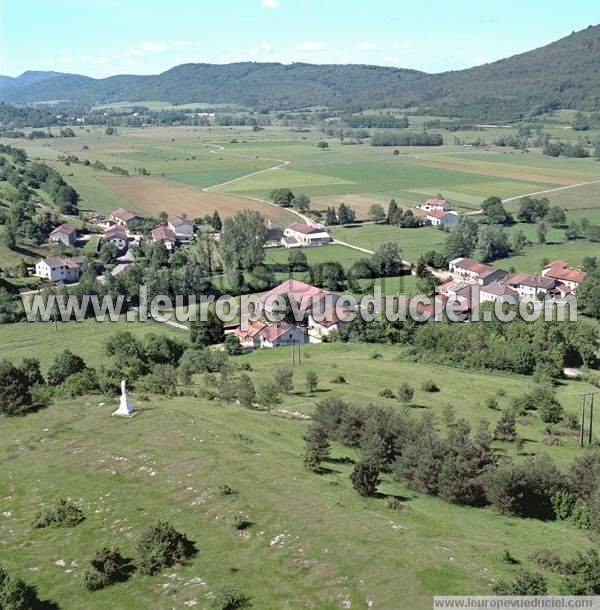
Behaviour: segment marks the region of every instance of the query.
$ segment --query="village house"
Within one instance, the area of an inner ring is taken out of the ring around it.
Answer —
[[[581,283],[586,279],[587,275],[585,272],[570,268],[566,262],[562,260],[558,260],[550,263],[541,270],[542,276],[554,279],[568,288],[573,295]]]
[[[505,271],[480,262],[470,258],[460,257],[449,262],[449,271],[453,274],[469,282],[478,284],[482,286],[498,280],[507,275]]]
[[[494,302],[500,299],[504,299],[518,301],[519,295],[517,291],[504,283],[498,282],[491,282],[491,283],[481,287],[479,294],[479,303],[490,302]]]
[[[192,239],[194,235],[194,223],[188,219],[180,217],[176,215],[168,215],[168,227],[174,234],[177,239],[181,241],[188,241]]]
[[[238,338],[242,347],[245,348],[256,348],[260,347],[260,342],[259,333],[267,327],[267,324],[261,320],[252,320],[247,322],[246,327],[238,326],[233,332]]]
[[[52,282],[75,282],[79,279],[80,273],[80,269],[85,259],[81,256],[71,258],[66,258],[52,257],[38,261],[35,266],[35,276],[46,279]]]
[[[555,290],[559,282],[552,278],[539,275],[522,273],[518,273],[504,279],[504,283],[515,290],[518,294],[520,298],[535,299],[544,298],[549,298],[556,295]]]
[[[102,240],[106,243],[111,243],[117,247],[119,251],[125,250],[128,245],[128,237],[125,229],[119,226],[114,226],[106,231],[102,237]]]
[[[447,212],[451,210],[451,204],[447,200],[435,198],[427,200],[420,208],[428,212],[432,212],[436,211]]]
[[[285,322],[276,322],[268,325],[258,333],[258,336],[261,348],[265,348],[285,346],[290,346],[309,342],[309,338],[306,332],[297,327]]]
[[[453,225],[458,221],[459,217],[456,213],[452,212],[447,212],[440,210],[436,210],[429,212],[425,215],[425,219],[433,226],[438,226],[449,227]]]
[[[281,244],[287,248],[315,246],[323,245],[329,243],[332,239],[328,232],[326,232],[322,226],[313,226],[303,223],[293,223],[285,227],[281,240]]]
[[[303,309],[307,312],[324,300],[331,294],[326,292],[319,288],[294,279],[288,279],[261,296],[260,303],[264,312],[272,313],[276,311],[278,307],[277,298],[286,294],[298,304],[299,309]]]
[[[351,312],[345,310],[340,316],[334,307],[326,307],[323,312],[317,312],[316,308],[308,314],[308,334],[317,339],[321,339],[335,331],[343,330],[347,326]]]
[[[157,243],[162,241],[168,251],[171,251],[176,247],[177,239],[174,233],[171,229],[167,227],[159,226],[152,230],[153,241]]]
[[[77,239],[77,233],[76,228],[71,225],[67,224],[62,224],[54,229],[49,235],[48,242],[56,244],[61,243],[66,246],[73,246]]]
[[[122,208],[120,208],[110,213],[107,220],[111,223],[122,227],[126,227],[133,221],[139,221],[144,220],[142,217],[134,213],[128,211]]]

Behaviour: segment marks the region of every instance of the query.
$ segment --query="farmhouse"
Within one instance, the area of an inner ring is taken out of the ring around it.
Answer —
[[[287,248],[313,246],[323,245],[328,243],[332,240],[330,235],[326,232],[322,226],[311,226],[304,223],[293,223],[284,228],[281,244]]]
[[[301,329],[285,322],[276,322],[268,325],[258,333],[258,336],[261,348],[277,347],[282,346],[288,346],[297,344],[308,343],[309,339],[308,335]]]
[[[566,262],[561,260],[557,260],[550,263],[541,270],[542,276],[554,279],[569,288],[571,293],[575,293],[580,284],[586,279],[587,275],[586,273],[575,269],[569,268]]]
[[[505,279],[505,284],[515,290],[521,298],[527,298],[534,299],[540,297],[546,298],[552,296],[551,292],[555,290],[559,282],[552,278],[539,275],[518,273]]]
[[[480,288],[479,297],[480,303],[489,302],[494,302],[499,299],[510,299],[516,302],[519,296],[518,292],[506,284],[499,282],[492,282]]]
[[[278,302],[278,298],[285,294],[295,301],[299,308],[307,311],[324,300],[330,294],[317,287],[305,283],[298,280],[289,279],[265,293],[260,297],[260,302],[264,311],[269,312],[274,312],[282,305]]]
[[[308,334],[315,338],[320,339],[335,331],[340,331],[346,327],[349,319],[350,312],[345,311],[340,316],[334,307],[326,307],[322,313],[316,311],[316,307],[308,316]]]
[[[439,226],[448,227],[453,225],[457,222],[459,217],[456,213],[452,212],[447,212],[440,210],[436,210],[429,212],[425,215],[425,219],[433,226]]]
[[[84,257],[68,258],[50,257],[52,258],[43,259],[37,262],[35,266],[35,276],[46,279],[52,282],[74,282],[78,280],[80,275],[80,268],[84,261]]]
[[[242,347],[247,348],[255,348],[260,347],[260,340],[259,333],[267,327],[267,324],[261,320],[254,320],[247,323],[246,328],[242,328],[242,326],[237,327],[233,332],[238,338]]]
[[[191,240],[194,234],[194,223],[188,219],[174,215],[168,215],[168,227],[174,234],[176,238],[182,241]]]
[[[451,210],[451,204],[447,200],[434,198],[428,200],[420,207],[426,211],[438,211],[447,212]]]
[[[76,228],[71,225],[67,224],[63,224],[54,229],[50,234],[48,240],[51,243],[61,243],[67,246],[73,246],[77,239],[77,233]]]
[[[172,251],[176,245],[177,241],[176,237],[174,233],[171,229],[167,227],[159,226],[152,230],[153,241],[157,243],[162,241],[168,251]]]
[[[127,234],[124,228],[117,226],[107,230],[102,237],[103,241],[107,243],[111,243],[117,247],[119,251],[121,251],[127,248],[128,240]]]
[[[120,208],[109,214],[108,221],[119,226],[123,227],[127,227],[130,222],[134,221],[144,220],[142,217],[134,213],[128,211],[122,208]]]
[[[505,271],[480,262],[470,258],[460,257],[449,262],[449,271],[455,275],[469,282],[476,283],[482,286],[498,280],[507,275]]]

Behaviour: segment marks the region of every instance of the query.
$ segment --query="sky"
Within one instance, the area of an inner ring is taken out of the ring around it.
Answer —
[[[573,0],[569,2],[549,2],[545,0],[443,0],[215,0],[0,0],[0,74],[16,76],[27,70],[51,70],[83,74],[98,78],[122,73],[155,74],[187,62],[226,63],[240,61],[378,64],[434,72],[467,68],[542,46],[575,31],[600,22],[596,0]]]

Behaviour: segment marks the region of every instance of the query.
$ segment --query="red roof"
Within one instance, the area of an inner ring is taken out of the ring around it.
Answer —
[[[480,291],[501,297],[505,296],[518,297],[518,293],[514,290],[508,286],[502,283],[498,282],[491,282],[491,283],[481,288]]]
[[[71,225],[67,224],[62,224],[54,229],[50,234],[50,235],[59,234],[59,233],[69,235],[75,232],[76,232],[76,228]]]
[[[289,279],[262,295],[261,302],[265,303],[277,296],[287,293],[298,302],[307,301],[309,304],[323,297],[327,296],[328,293],[319,288],[294,279]]]
[[[431,207],[437,207],[442,206],[449,205],[449,202],[447,200],[435,198],[431,198],[426,201],[425,204]]]
[[[240,339],[250,339],[252,338],[266,327],[267,325],[266,323],[260,320],[252,320],[248,322],[247,329],[243,330],[241,326],[240,326],[233,331]]]
[[[456,267],[470,271],[474,273],[483,278],[499,270],[494,267],[470,258],[462,258],[451,261]]]
[[[136,218],[141,218],[137,215],[122,208],[120,208],[111,213],[111,216],[115,217],[125,222],[128,222]]]
[[[321,312],[313,312],[313,318],[315,322],[321,326],[328,327],[341,322],[346,322],[353,312],[348,311],[343,311],[341,315],[339,315],[335,307],[328,306]]]
[[[572,269],[556,267],[552,267],[546,272],[545,276],[553,278],[558,280],[567,281],[578,283],[583,282],[588,275],[584,272]]]
[[[289,224],[286,228],[303,234],[309,234],[317,232],[322,232],[323,229],[303,223],[296,223]]]
[[[453,215],[449,213],[451,212],[440,210],[433,210],[435,211],[428,212],[426,216],[431,217],[438,219],[440,219],[448,215]]]
[[[127,234],[125,230],[121,227],[113,227],[107,230],[104,234],[104,239],[110,239],[114,237],[123,239],[127,239]]]
[[[276,322],[269,325],[264,329],[260,333],[260,337],[270,342],[274,341],[282,335],[291,330],[294,329],[301,333],[305,332],[285,322]]]
[[[166,227],[160,226],[152,230],[152,235],[155,241],[171,241],[176,242],[176,237],[172,230]]]
[[[183,224],[193,224],[190,220],[186,219],[185,219],[176,215],[169,215],[168,217],[168,221],[171,225],[175,226],[179,226]]]

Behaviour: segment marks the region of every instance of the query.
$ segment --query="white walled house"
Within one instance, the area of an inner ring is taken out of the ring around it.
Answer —
[[[451,204],[447,200],[435,198],[431,198],[426,201],[421,207],[424,211],[438,211],[447,212],[451,210]]]
[[[260,347],[260,340],[259,333],[267,327],[267,324],[261,320],[247,321],[246,329],[241,326],[237,327],[233,332],[238,338],[242,347],[245,348],[256,348]]]
[[[75,282],[79,279],[80,273],[80,265],[75,259],[53,257],[44,259],[37,262],[35,266],[35,276],[46,279],[52,282]]]
[[[309,343],[309,338],[306,332],[285,322],[277,322],[268,325],[257,334],[261,348],[266,348],[284,346],[288,346],[305,343]]]
[[[134,213],[128,211],[122,208],[120,208],[109,214],[108,219],[109,222],[117,225],[123,227],[127,227],[130,222],[144,219],[142,217]]]
[[[470,258],[460,257],[449,262],[449,271],[455,276],[469,282],[476,283],[482,286],[501,279],[508,274],[504,271]]]
[[[457,222],[459,217],[456,213],[452,212],[448,212],[439,210],[429,212],[425,215],[425,219],[433,226],[441,226],[448,227],[452,226]]]
[[[515,289],[521,298],[535,299],[539,296],[546,298],[551,297],[559,282],[552,278],[538,275],[519,273],[506,279],[506,284]]]
[[[325,231],[323,227],[315,226],[311,226],[304,223],[293,223],[285,227],[281,241],[282,245],[287,248],[296,247],[302,247],[323,245],[332,241],[330,234]]]
[[[117,247],[119,251],[125,250],[128,245],[128,237],[125,229],[119,226],[117,226],[107,230],[104,234],[102,238],[104,242],[111,243]]]
[[[481,287],[479,293],[479,297],[480,303],[489,302],[494,302],[499,299],[504,299],[517,302],[519,298],[519,295],[517,291],[504,283],[496,282],[491,282],[491,283]]]
[[[67,224],[63,224],[54,229],[50,234],[48,240],[51,243],[61,243],[66,246],[73,246],[77,239],[77,233],[76,228],[71,225]]]
[[[557,260],[552,262],[541,270],[542,276],[554,279],[568,288],[572,294],[575,294],[579,286],[587,277],[587,273],[576,269],[569,268],[566,262],[561,260]]]

